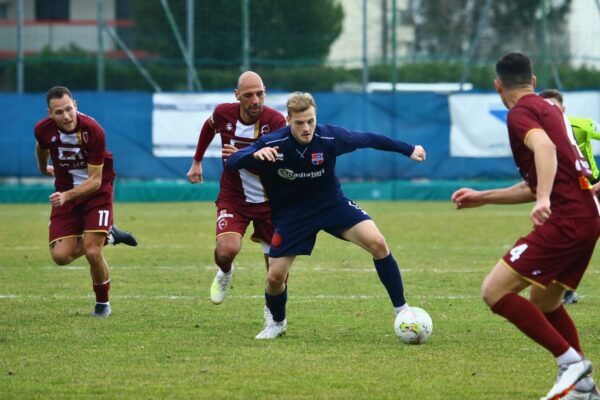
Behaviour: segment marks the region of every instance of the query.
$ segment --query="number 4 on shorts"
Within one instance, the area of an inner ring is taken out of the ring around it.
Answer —
[[[513,262],[519,259],[522,254],[527,250],[528,246],[528,244],[523,244],[516,246],[510,250],[511,257],[509,261]]]

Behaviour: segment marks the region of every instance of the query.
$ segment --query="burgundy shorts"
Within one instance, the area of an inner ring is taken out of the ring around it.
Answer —
[[[246,203],[242,205],[232,203],[220,202],[217,204],[216,237],[228,233],[236,233],[243,237],[251,221],[254,228],[251,239],[256,242],[262,241],[270,245],[273,234],[274,227],[271,221],[270,212],[270,207],[268,203]]]
[[[60,239],[68,237],[78,237],[82,236],[84,232],[99,232],[108,234],[109,230],[113,223],[113,187],[112,183],[105,183],[92,196],[80,201],[68,202],[61,206],[52,208],[49,227],[49,242],[52,243]]]
[[[508,268],[533,284],[544,287],[555,281],[568,289],[576,289],[585,272],[593,253],[596,242],[600,234],[600,217],[598,218],[550,218],[541,227],[537,227],[525,237],[521,237],[502,259]]]

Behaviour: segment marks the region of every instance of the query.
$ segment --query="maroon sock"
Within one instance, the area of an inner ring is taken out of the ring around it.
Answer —
[[[581,354],[583,354],[579,340],[576,327],[573,321],[564,306],[561,304],[559,308],[549,313],[545,314],[546,318],[550,323],[573,348]]]
[[[110,280],[106,282],[101,284],[94,283],[93,285],[93,289],[96,295],[96,302],[99,303],[105,303],[109,302],[109,300]]]
[[[526,299],[515,293],[508,293],[495,303],[491,308],[492,312],[496,313],[506,318],[530,338],[548,350],[556,357],[562,355],[569,349],[570,345],[550,323],[538,307]]]
[[[227,273],[231,270],[232,266],[232,263],[230,262],[222,262],[217,256],[216,250],[215,248],[214,255],[214,260],[216,264],[221,270],[223,273]]]

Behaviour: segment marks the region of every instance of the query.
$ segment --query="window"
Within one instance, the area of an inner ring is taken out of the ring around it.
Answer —
[[[51,1],[45,0],[35,0],[35,20],[69,20],[69,0],[55,0]]]

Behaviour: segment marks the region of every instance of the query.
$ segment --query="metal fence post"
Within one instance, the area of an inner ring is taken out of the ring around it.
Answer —
[[[97,39],[98,43],[97,56],[97,91],[105,91],[105,67],[104,50],[104,46],[103,35],[105,30],[104,25],[104,0],[97,0]]]
[[[242,61],[242,70],[247,72],[250,68],[250,39],[249,16],[249,0],[243,0],[242,7],[242,16],[243,38]]]
[[[18,93],[24,93],[24,42],[23,38],[24,18],[24,0],[18,0],[17,9],[17,62],[16,75],[17,86],[16,88]]]

